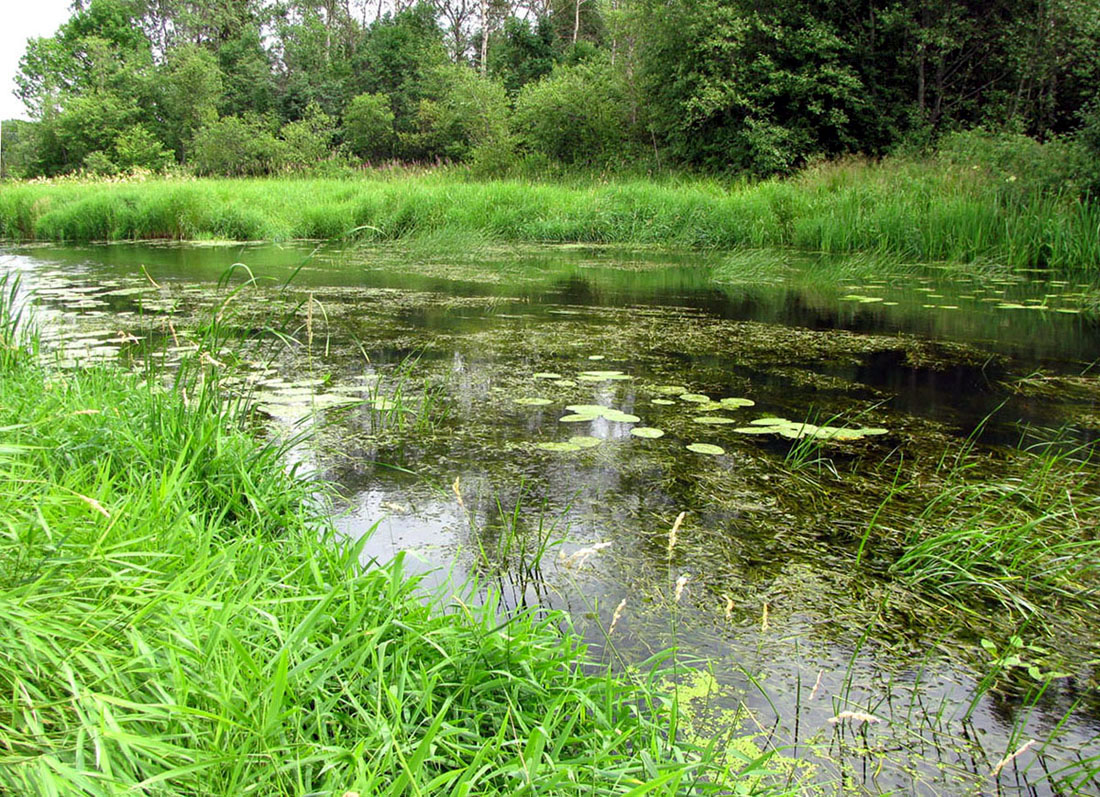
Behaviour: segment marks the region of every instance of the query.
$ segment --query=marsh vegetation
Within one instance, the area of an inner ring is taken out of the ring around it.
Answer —
[[[203,374],[222,396],[248,397],[253,431],[284,445],[286,457],[336,489],[319,498],[335,529],[311,513],[302,541],[319,534],[334,560],[398,589],[391,558],[419,580],[399,589],[430,598],[423,622],[445,622],[456,646],[467,644],[462,605],[483,618],[478,646],[503,618],[582,635],[587,663],[617,672],[560,694],[563,706],[585,691],[644,687],[675,699],[678,742],[707,752],[688,755],[680,790],[705,789],[748,767],[741,783],[797,791],[917,788],[979,792],[1011,777],[1040,793],[1089,792],[1097,779],[1096,620],[1097,553],[1096,379],[1090,366],[1098,335],[1089,286],[1048,274],[758,252],[675,256],[612,248],[424,250],[411,243],[328,247],[108,246],[13,249],[7,265],[36,290],[41,346],[61,381],[95,379],[70,370],[89,359],[172,375],[175,360],[207,351]],[[204,345],[202,320],[224,304],[223,264],[249,262],[235,274],[231,327],[245,335],[238,347]],[[657,782],[638,746],[615,766],[644,768],[630,777]],[[668,714],[637,730],[667,743]],[[410,742],[444,711],[441,702],[432,716],[405,726]],[[112,511],[99,487],[71,487]],[[770,752],[765,774],[749,764]],[[253,499],[233,514],[252,518]],[[95,415],[72,417],[94,429]],[[651,670],[655,655],[672,671]]]

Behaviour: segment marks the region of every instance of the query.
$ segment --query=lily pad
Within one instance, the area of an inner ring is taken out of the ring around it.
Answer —
[[[560,422],[572,423],[589,422],[596,420],[598,416],[587,414],[570,414],[559,418]]]
[[[695,403],[706,403],[710,402],[710,397],[704,394],[689,393],[685,393],[678,396],[683,401]]]
[[[790,421],[786,419],[769,417],[751,421],[749,426],[735,428],[733,431],[742,434],[777,434],[787,438],[796,440],[808,437],[813,437],[823,440],[850,441],[861,439],[865,437],[886,434],[888,429],[876,427],[852,427],[822,426],[800,421]]]
[[[600,445],[603,441],[599,438],[588,436],[572,436],[568,442],[579,449],[590,448]]]
[[[568,452],[580,450],[580,447],[570,442],[545,442],[536,444],[536,448],[546,451],[555,452]]]
[[[742,434],[752,434],[756,435],[775,434],[775,429],[768,426],[746,426],[733,429],[734,432]]]
[[[603,405],[577,404],[566,406],[566,409],[573,413],[595,416],[599,416],[603,415],[612,409]]]
[[[716,445],[703,443],[696,443],[687,445],[687,449],[696,453],[715,456],[719,456],[725,454],[725,450],[721,447]]]
[[[744,407],[750,407],[755,406],[755,401],[746,398],[736,397],[726,397],[719,400],[720,404],[727,408],[734,409]]]
[[[532,375],[534,379],[549,379],[554,380],[561,379],[562,375],[557,373],[551,372],[539,372]]]
[[[666,395],[678,395],[688,392],[686,387],[679,385],[664,385],[660,386],[652,387],[653,392]]]
[[[550,399],[535,397],[524,397],[520,398],[514,399],[514,403],[526,406],[545,406],[552,403]]]
[[[579,374],[577,378],[583,381],[607,381],[628,380],[634,378],[619,371],[584,371]]]
[[[674,401],[666,399],[652,399],[651,403],[658,405],[674,405],[675,403]]]
[[[587,359],[591,361],[597,361],[605,359],[605,355],[590,355]]]
[[[650,439],[655,439],[664,436],[665,432],[659,428],[649,427],[635,427],[630,430],[631,435],[641,438]]]
[[[719,425],[731,424],[736,423],[733,419],[719,416],[700,416],[693,418],[694,422],[702,424]]]
[[[616,410],[612,410],[602,415],[610,422],[625,423],[636,423],[641,421],[640,417],[635,415]]]

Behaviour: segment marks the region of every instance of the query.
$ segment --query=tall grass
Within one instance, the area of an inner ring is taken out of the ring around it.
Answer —
[[[171,392],[111,369],[54,374],[27,357],[0,359],[0,793],[53,795],[180,794],[591,794],[704,793],[718,788],[707,772],[707,754],[676,739],[674,718],[649,679],[615,676],[591,663],[563,615],[541,611],[505,613],[493,600],[474,609],[460,600],[426,599],[398,562],[363,568],[358,545],[337,538],[312,498],[315,487],[285,468],[281,451],[241,434],[209,378],[180,378]],[[0,330],[5,351],[20,348],[18,333],[7,323]]]
[[[877,163],[850,161],[815,167],[789,180],[723,184],[709,179],[592,181],[551,184],[515,179],[486,182],[469,181],[461,172],[368,175],[360,179],[159,180],[140,183],[11,184],[0,189],[0,237],[27,240],[87,241],[91,240],[232,238],[240,239],[338,238],[349,235],[375,240],[462,238],[477,242],[614,243],[695,248],[769,247],[786,246],[833,253],[874,252],[921,260],[991,260],[1014,266],[1047,266],[1091,272],[1100,260],[1100,205],[1048,190],[1027,191],[961,163],[897,159]]]
[[[1088,617],[1100,588],[1100,504],[1089,446],[1074,449],[1045,445],[1029,454],[1031,461],[1020,473],[999,478],[969,479],[958,457],[954,466],[945,461],[946,476],[942,489],[912,522],[902,541],[902,550],[889,569],[913,589],[937,594],[963,606],[983,602],[1013,614],[1042,621],[1046,610]]]

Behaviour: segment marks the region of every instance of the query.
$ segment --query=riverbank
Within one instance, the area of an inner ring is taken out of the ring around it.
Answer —
[[[55,182],[8,184],[0,188],[0,237],[23,241],[110,241],[144,239],[210,239],[267,240],[351,238],[382,241],[441,235],[499,242],[632,244],[695,249],[753,247],[785,247],[829,253],[873,253],[920,261],[989,262],[1014,267],[1046,267],[1092,275],[1100,258],[1100,205],[985,165],[956,160],[895,158],[880,162],[852,161],[820,165],[788,179],[735,184],[689,177],[661,181],[573,179],[565,183],[530,180],[475,181],[459,169],[430,172],[377,172],[346,179],[153,179],[137,182]]]
[[[503,621],[491,596],[480,606],[423,597],[400,563],[363,568],[358,546],[338,537],[311,497],[315,486],[286,469],[281,452],[244,435],[210,386],[212,373],[193,365],[168,393],[112,368],[55,372],[39,366],[14,337],[10,301],[0,300],[0,645],[0,683],[0,791],[27,794],[116,794],[121,790],[171,794],[517,794],[537,783],[541,794],[637,794],[672,792],[690,782],[697,791],[729,786],[729,774],[714,776],[718,755],[676,741],[677,712],[648,681],[619,676],[591,664],[563,614],[521,610]]]

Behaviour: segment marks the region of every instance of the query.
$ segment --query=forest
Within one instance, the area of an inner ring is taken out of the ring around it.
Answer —
[[[5,174],[11,177],[179,169],[199,175],[330,174],[392,162],[466,164],[480,177],[582,170],[650,175],[676,170],[751,176],[784,175],[825,159],[921,152],[959,131],[979,130],[1005,145],[1041,156],[1030,165],[1079,191],[1095,190],[1100,170],[1100,7],[1087,0],[1002,0],[998,2],[851,0],[437,0],[415,4],[398,0],[245,0],[229,4],[208,0],[74,0],[72,17],[52,37],[29,40],[16,83],[33,122],[5,122]]]

